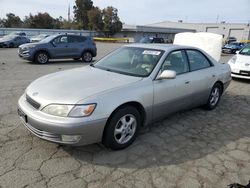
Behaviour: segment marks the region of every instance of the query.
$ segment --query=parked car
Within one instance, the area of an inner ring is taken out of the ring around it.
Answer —
[[[238,41],[237,40],[237,38],[235,37],[228,37],[225,42],[227,43],[225,44],[230,44],[230,43]]]
[[[232,42],[232,43],[224,45],[222,48],[222,52],[224,53],[228,53],[233,54],[240,50],[244,47],[245,43],[237,42]]]
[[[209,56],[203,51],[197,48],[173,45],[151,44],[130,44],[122,47],[95,63],[83,67],[51,74],[40,78],[31,83],[20,98],[18,104],[18,112],[26,128],[35,135],[43,139],[62,144],[77,145],[84,145],[102,141],[105,146],[115,150],[124,148],[128,146],[134,141],[141,126],[145,126],[170,114],[181,110],[203,105],[210,110],[214,109],[218,104],[222,94],[228,86],[231,80],[229,65],[219,63]]]
[[[2,38],[0,38],[0,47],[10,47],[8,48],[18,47],[20,45],[27,43],[31,42],[30,41],[27,37],[23,36],[13,35],[7,35]]]
[[[144,37],[138,42],[141,43],[164,43],[164,39],[160,37]]]
[[[94,56],[95,57],[97,53],[96,45],[95,44],[90,37],[76,35],[70,34],[58,34],[56,35],[52,35],[44,39],[37,43],[33,43],[20,46],[18,52],[20,57],[27,60],[36,62],[37,63],[44,64],[49,62],[49,59],[59,59],[72,58],[78,61],[81,57],[84,62],[91,62]]]
[[[30,38],[32,39],[30,39],[32,43],[41,41],[42,40],[48,37],[49,36],[51,35],[48,34],[39,34],[41,35],[37,35]]]
[[[239,53],[232,57],[228,62],[231,68],[231,76],[237,78],[250,79],[250,44],[249,44],[239,51]]]
[[[26,33],[24,32],[19,31],[15,31],[8,34],[9,35],[15,35],[22,36],[26,36]]]

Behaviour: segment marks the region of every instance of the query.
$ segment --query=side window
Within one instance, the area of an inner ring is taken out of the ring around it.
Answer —
[[[186,50],[188,57],[190,65],[190,70],[193,71],[206,68],[210,67],[211,65],[209,61],[201,52],[194,50]]]
[[[84,42],[86,39],[87,38],[83,36],[79,36],[78,39],[79,42]]]
[[[71,43],[79,43],[84,41],[83,38],[83,37],[79,36],[68,36],[68,42]],[[86,37],[84,37],[84,38],[85,38]]]
[[[167,57],[162,66],[161,71],[168,70],[172,70],[176,72],[176,74],[180,74],[185,73],[189,71],[189,68],[185,53],[181,50],[182,51],[175,51],[170,53]]]
[[[68,40],[67,36],[60,36],[56,38],[53,40],[54,45],[55,44],[66,43],[68,42]]]
[[[68,40],[67,36],[62,36],[60,39],[60,43],[67,43],[68,41]]]

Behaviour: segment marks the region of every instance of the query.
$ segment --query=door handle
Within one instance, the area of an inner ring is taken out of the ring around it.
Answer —
[[[185,81],[185,84],[189,84],[191,82],[189,81]]]

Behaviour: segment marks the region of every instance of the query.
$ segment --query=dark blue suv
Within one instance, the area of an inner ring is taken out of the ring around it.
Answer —
[[[93,58],[97,55],[96,45],[91,38],[91,37],[75,35],[71,34],[58,34],[56,35],[52,35],[37,43],[33,43],[21,45],[18,51],[20,57],[27,60],[42,64],[49,62],[49,59],[59,59],[72,58],[76,60],[82,59],[82,61],[87,62],[91,62]]]
[[[238,42],[231,42],[233,43],[226,44],[226,45],[222,47],[222,52],[224,53],[228,53],[233,54],[237,52],[235,51],[238,51],[242,49],[245,45],[244,43]]]

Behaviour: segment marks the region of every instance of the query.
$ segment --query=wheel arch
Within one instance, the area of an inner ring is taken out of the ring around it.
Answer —
[[[38,50],[34,53],[34,57],[32,58],[35,58],[37,54],[41,52],[45,52],[51,60],[52,57],[48,50],[44,49],[40,49]]]
[[[86,52],[90,52],[94,58],[94,54],[93,50],[89,49],[91,48],[87,48],[83,50],[81,54],[82,55]]]
[[[222,91],[223,94],[224,90],[224,85],[222,81],[219,80],[215,82],[214,85],[217,83],[220,84]]]
[[[127,102],[120,105],[111,113],[106,123],[103,131],[102,140],[103,142],[103,138],[104,139],[107,126],[109,123],[112,116],[120,109],[126,106],[131,106],[137,109],[139,113],[141,116],[141,124],[143,127],[146,119],[146,113],[145,109],[141,103],[134,101],[129,101],[131,102]]]

